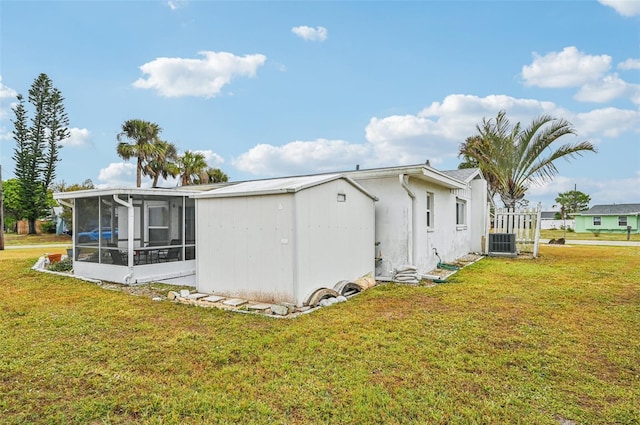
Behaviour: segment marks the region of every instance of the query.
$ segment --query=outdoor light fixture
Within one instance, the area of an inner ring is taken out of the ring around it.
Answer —
[[[346,202],[346,194],[342,193],[338,193],[337,196],[337,201],[340,202]]]

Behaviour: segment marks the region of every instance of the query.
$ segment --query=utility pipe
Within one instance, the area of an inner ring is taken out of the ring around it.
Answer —
[[[124,281],[129,285],[134,271],[133,267],[134,261],[134,223],[135,219],[134,214],[134,208],[133,204],[129,199],[129,202],[126,202],[120,199],[116,193],[113,196],[114,201],[123,206],[127,207],[128,216],[127,219],[127,231],[128,229],[127,240],[128,243],[127,248],[127,253],[128,255],[127,262],[129,273],[124,276]]]
[[[399,181],[401,185],[405,190],[411,199],[410,223],[408,225],[408,239],[407,243],[408,259],[409,264],[414,265],[414,260],[416,257],[415,248],[416,250],[416,245],[414,240],[416,219],[415,221],[416,198],[415,194],[408,185],[408,181],[409,177],[405,174],[399,174]]]

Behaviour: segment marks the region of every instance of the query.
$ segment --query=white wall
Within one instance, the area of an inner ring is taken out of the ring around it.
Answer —
[[[295,302],[293,286],[294,237],[293,228],[293,194],[242,197],[198,199],[196,220],[198,248],[196,257],[197,267],[197,290],[206,293],[216,293],[253,300],[269,302],[277,300]]]
[[[375,242],[375,229],[374,200],[360,191],[346,180],[339,179],[296,193],[297,274],[296,297],[299,305],[314,291],[320,288],[333,288],[340,280],[354,280],[368,273],[374,274]],[[344,194],[346,198],[345,202],[337,202],[338,193]]]
[[[376,266],[376,274],[380,277],[390,277],[393,269],[411,262],[418,268],[419,273],[426,274],[435,269],[439,260],[435,254],[434,247],[443,262],[453,261],[471,252],[471,229],[480,219],[473,216],[476,203],[470,198],[475,188],[455,191],[410,177],[407,184],[416,197],[413,201],[400,183],[398,176],[394,177],[356,180],[366,189],[380,199],[376,204],[376,240],[381,244],[376,248],[381,252],[383,260]],[[458,227],[456,223],[456,195],[467,202],[467,225]],[[426,205],[427,191],[434,194],[433,228],[427,229]]]

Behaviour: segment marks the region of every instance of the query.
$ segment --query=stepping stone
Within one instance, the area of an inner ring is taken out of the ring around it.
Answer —
[[[201,299],[202,301],[206,301],[214,303],[221,302],[219,301],[225,300],[225,297],[215,295],[211,295]]]
[[[223,302],[224,305],[235,307],[238,307],[247,303],[248,301],[246,300],[234,298],[235,299],[230,299]]]
[[[192,293],[194,294],[190,294],[185,298],[189,299],[196,300],[206,297],[207,297],[207,294],[199,293]]]
[[[255,304],[253,305],[249,305],[248,308],[249,310],[258,311],[264,311],[272,307],[271,306],[270,304]]]

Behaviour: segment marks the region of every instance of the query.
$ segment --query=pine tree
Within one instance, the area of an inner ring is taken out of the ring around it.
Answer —
[[[69,136],[68,123],[68,118],[65,112],[63,103],[64,99],[58,89],[53,86],[52,82],[46,74],[40,74],[34,81],[29,91],[28,101],[33,106],[33,116],[29,127],[27,121],[27,112],[23,95],[17,95],[18,103],[13,109],[15,115],[13,135],[16,145],[14,149],[15,175],[19,182],[19,196],[24,214],[29,223],[29,234],[36,233],[35,221],[48,213],[47,191],[55,177],[55,171],[59,156],[60,142]]]

